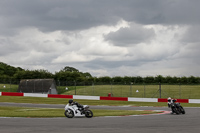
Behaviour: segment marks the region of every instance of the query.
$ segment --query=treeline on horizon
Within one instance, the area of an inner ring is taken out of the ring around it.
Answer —
[[[88,72],[81,72],[77,69],[72,67],[67,66],[62,69],[54,74],[53,74],[46,70],[41,69],[39,70],[26,70],[22,68],[18,67],[14,67],[6,64],[2,62],[0,62],[0,83],[10,83],[15,81],[19,81],[18,82],[22,79],[46,79],[53,78],[58,84],[58,81],[60,85],[70,83],[71,85],[75,84],[77,85],[83,83],[85,85],[94,83],[98,84],[150,84],[160,84],[158,83],[165,84],[200,84],[200,77],[193,77],[195,76],[185,77],[187,76],[180,77],[172,76],[174,77],[168,76],[165,77],[161,75],[154,76],[156,77],[150,76],[144,77],[138,76],[134,77],[128,76],[121,77],[121,76],[110,77],[108,76],[98,77],[94,77]]]

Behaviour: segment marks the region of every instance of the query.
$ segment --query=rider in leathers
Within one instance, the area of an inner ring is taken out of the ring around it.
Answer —
[[[174,99],[171,99],[170,97],[166,100],[168,100],[168,107],[170,108],[172,103],[174,103],[178,100]],[[174,113],[172,109],[172,115]]]
[[[83,105],[79,104],[78,102],[74,101],[71,99],[69,101],[70,106],[71,105],[76,105],[77,106],[79,111],[82,111],[83,109]]]

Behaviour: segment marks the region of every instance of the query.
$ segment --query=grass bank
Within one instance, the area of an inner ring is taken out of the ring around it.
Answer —
[[[60,94],[71,95],[80,95],[99,96],[108,96],[108,92],[109,93],[113,94],[114,97],[131,97],[150,98],[165,98],[170,97],[182,99],[200,99],[200,85],[160,85],[162,86],[156,85],[95,85],[91,86],[67,86],[68,88],[67,92],[66,89],[65,91],[66,86],[62,86],[58,87],[59,90],[63,90],[61,91],[62,93]],[[161,94],[160,92],[161,89]]]
[[[50,108],[52,109],[42,108],[36,108],[18,107],[2,107],[1,105],[0,110],[0,117],[34,117],[41,118],[58,117],[65,117],[64,113],[64,109],[58,109]],[[94,117],[107,116],[117,116],[132,115],[136,115],[149,114],[160,113],[157,111],[144,111],[126,110],[101,110],[93,109],[92,112],[93,110]]]

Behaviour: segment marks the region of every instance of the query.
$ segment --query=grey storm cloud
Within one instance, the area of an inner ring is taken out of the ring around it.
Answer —
[[[36,68],[49,69],[54,72],[66,66],[71,66],[79,68],[83,71],[90,71],[97,75],[116,75],[119,73],[122,75],[131,74],[145,75],[158,74],[173,75],[192,74],[196,75],[200,74],[197,69],[200,64],[199,56],[200,42],[199,36],[200,28],[200,0],[0,0],[0,60],[11,65],[34,69]]]
[[[8,32],[9,28],[17,29],[21,27],[36,27],[43,31],[66,30],[75,30],[84,29],[100,25],[112,25],[121,19],[128,21],[134,21],[138,23],[145,24],[178,24],[199,23],[200,16],[198,12],[200,12],[200,7],[199,9],[200,1],[198,0],[174,0],[176,1],[168,0],[128,0],[124,1],[118,0],[100,0],[102,1],[94,0],[42,0],[33,0],[35,1],[19,0],[16,1],[12,0],[8,0],[4,1],[0,1],[0,12],[1,22],[0,27],[4,32]]]
[[[7,28],[15,28],[32,26],[37,28],[43,31],[66,30],[73,30],[84,29],[95,26],[104,24],[105,23],[110,24],[114,22],[118,19],[118,20],[121,18],[115,18],[115,16],[112,17],[112,13],[109,15],[106,10],[111,10],[107,5],[102,5],[100,1],[78,0],[60,0],[56,1],[52,0],[45,0],[39,1],[41,0],[29,1],[24,0],[14,1],[9,0],[7,1],[0,1],[0,15],[2,19],[3,24],[0,26]],[[109,8],[105,10],[102,7]]]
[[[183,36],[181,39],[182,42],[185,43],[199,43],[200,41],[199,33],[200,29],[200,26],[198,25],[194,25],[190,26],[187,30],[187,31]]]
[[[133,45],[144,42],[149,41],[155,36],[154,30],[152,29],[150,29],[144,28],[138,25],[132,25],[129,27],[121,28],[117,31],[115,32],[111,32],[108,34],[104,36],[106,41],[107,40],[115,45],[120,46],[128,46]]]

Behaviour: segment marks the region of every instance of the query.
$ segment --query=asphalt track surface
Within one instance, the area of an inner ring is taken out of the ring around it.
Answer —
[[[74,118],[70,119],[65,117],[59,118],[6,118],[0,117],[0,132],[5,133],[67,133],[65,132],[72,133],[196,133],[200,132],[200,108],[185,108],[186,114],[184,115],[173,115],[169,113],[164,114],[150,115],[123,116],[115,117],[104,117],[82,118]],[[135,110],[161,110],[170,111],[170,109],[166,107],[133,107],[99,106],[89,106],[93,109],[117,109],[130,110],[128,109]],[[31,107],[54,108],[64,108],[64,105],[52,105],[40,104],[42,105],[34,104],[24,104],[4,103],[0,103],[0,106],[10,106]]]

